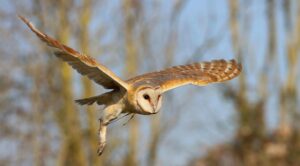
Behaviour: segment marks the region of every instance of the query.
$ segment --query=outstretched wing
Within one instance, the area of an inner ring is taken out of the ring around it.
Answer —
[[[50,46],[58,49],[59,51],[55,52],[55,55],[65,61],[81,74],[88,77],[88,78],[108,89],[115,89],[122,88],[126,90],[128,89],[128,84],[115,75],[114,73],[104,66],[96,62],[96,60],[91,57],[87,55],[82,54],[71,48],[63,44],[49,36],[43,33],[37,29],[25,18],[21,16],[18,17],[45,43]]]
[[[135,86],[139,86],[144,84],[148,84],[152,86],[160,86],[164,92],[175,88],[181,86],[188,84],[192,84],[202,86],[212,83],[221,82],[226,81],[232,79],[240,74],[242,68],[241,64],[239,64],[234,60],[227,61],[223,60],[214,60],[210,62],[203,62],[186,65],[178,66],[171,67],[161,71],[149,73],[135,77],[126,82]]]

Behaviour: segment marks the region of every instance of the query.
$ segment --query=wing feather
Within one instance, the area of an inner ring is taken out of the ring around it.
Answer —
[[[66,62],[70,65],[81,74],[88,77],[88,78],[108,89],[115,89],[122,88],[126,90],[128,89],[128,84],[115,75],[113,72],[104,66],[98,63],[97,63],[95,59],[87,55],[82,54],[71,48],[63,44],[51,37],[43,33],[37,29],[25,18],[21,16],[18,17],[45,43],[50,46],[59,49],[55,53],[56,56]]]
[[[203,62],[185,65],[171,67],[161,71],[149,73],[132,78],[126,82],[135,86],[139,86],[145,84],[149,84],[152,86],[160,86],[164,92],[175,88],[181,86],[189,84],[195,84],[193,85],[203,86],[212,83],[223,82],[234,78],[239,75],[242,69],[241,63],[240,65],[234,60],[227,61],[223,60],[215,60],[208,62]]]

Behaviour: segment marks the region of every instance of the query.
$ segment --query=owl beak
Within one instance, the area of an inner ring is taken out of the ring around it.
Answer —
[[[154,114],[157,113],[156,110],[156,105],[152,103],[151,104],[153,109],[152,113]]]
[[[152,105],[153,111],[154,114],[156,111],[156,107],[153,103]]]

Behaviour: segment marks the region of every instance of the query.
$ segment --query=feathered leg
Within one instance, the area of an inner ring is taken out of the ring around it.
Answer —
[[[122,110],[122,108],[117,104],[113,105],[112,105],[105,108],[103,117],[102,117],[98,120],[100,121],[99,126],[99,141],[98,148],[97,152],[99,156],[102,154],[106,144],[106,140],[107,128],[108,124],[115,119],[121,114]]]

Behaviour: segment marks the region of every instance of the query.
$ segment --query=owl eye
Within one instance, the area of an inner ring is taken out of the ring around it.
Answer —
[[[143,95],[144,99],[149,100],[150,98],[151,97],[147,94],[145,94]]]

